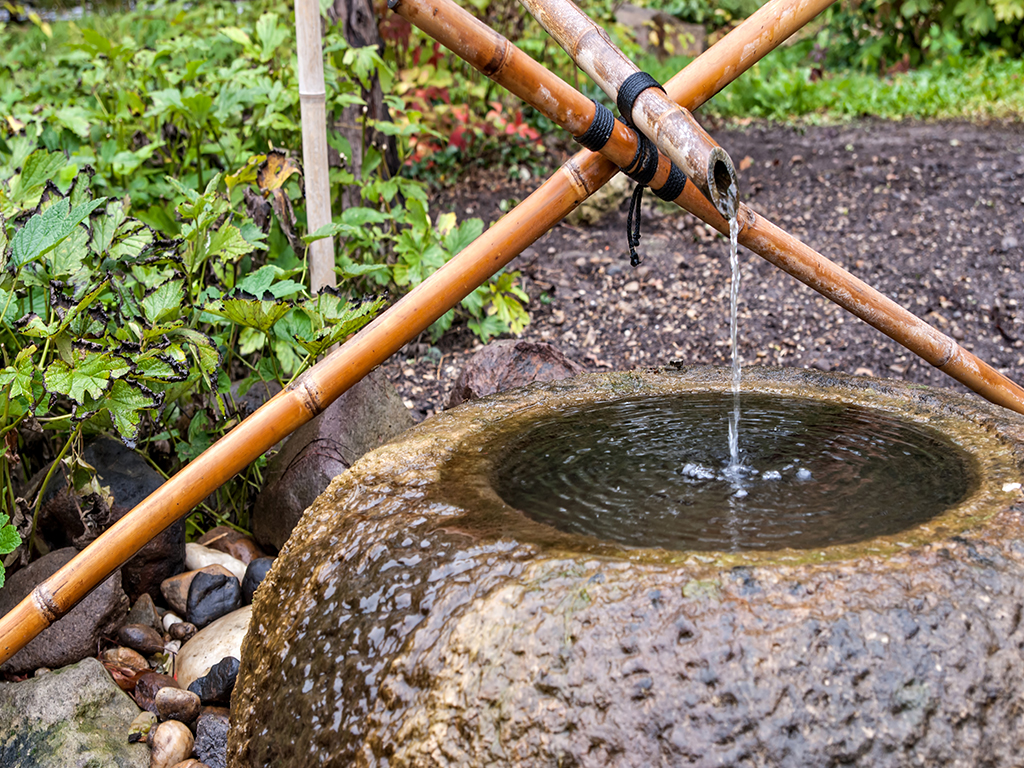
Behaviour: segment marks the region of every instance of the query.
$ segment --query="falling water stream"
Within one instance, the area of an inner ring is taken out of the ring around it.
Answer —
[[[729,474],[737,476],[742,464],[739,453],[740,389],[742,377],[738,344],[738,303],[740,279],[740,271],[738,255],[738,222],[735,201],[735,197],[731,197],[730,216],[729,220],[730,230],[730,258],[731,276],[730,299],[730,334],[732,377],[732,389],[734,404],[729,426],[730,463],[728,469]]]

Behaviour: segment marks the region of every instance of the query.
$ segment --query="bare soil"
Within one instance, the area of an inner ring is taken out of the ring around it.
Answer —
[[[1024,125],[975,126],[970,124],[869,121],[835,127],[758,127],[714,133],[740,170],[741,200],[956,340],[1013,380],[1024,379]],[[594,227],[560,224],[526,251],[511,266],[521,271],[533,319],[522,338],[549,342],[589,370],[623,370],[682,361],[689,363],[729,363],[729,272],[727,239],[649,194],[645,196],[640,268],[629,266],[625,226],[627,197]],[[740,343],[743,365],[778,364],[893,378],[961,390],[966,389],[907,350],[752,253],[741,249]],[[467,332],[451,334],[433,349],[426,343],[411,344],[387,365],[389,375],[418,420],[442,409],[456,375],[479,343]],[[434,201],[431,211],[455,210],[459,216],[498,220],[502,200],[525,198],[541,181],[511,182],[493,172],[472,176]]]

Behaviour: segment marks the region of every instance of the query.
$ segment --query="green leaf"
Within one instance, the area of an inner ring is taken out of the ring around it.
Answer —
[[[220,367],[220,354],[214,342],[207,336],[198,331],[186,328],[182,328],[167,334],[170,338],[180,339],[189,344],[198,358],[201,368],[208,376]]]
[[[162,322],[167,319],[172,319],[181,313],[182,309],[181,305],[185,294],[182,280],[172,280],[161,285],[146,294],[140,302],[141,307],[148,321],[154,325]]]
[[[251,39],[248,33],[237,27],[229,27],[220,28],[220,33],[224,35],[234,42],[243,46],[247,47],[251,45]]]
[[[56,173],[68,163],[67,157],[61,152],[48,152],[44,150],[36,150],[25,160],[17,187],[12,196],[16,201],[23,202],[38,194],[47,181],[51,179]]]
[[[125,359],[109,353],[97,353],[89,352],[72,366],[62,360],[56,360],[47,367],[44,376],[44,385],[48,391],[66,395],[80,404],[84,403],[87,395],[94,399],[99,399],[110,385],[111,381],[127,373],[131,368]]]
[[[209,256],[223,255],[232,258],[236,258],[255,250],[255,246],[244,239],[238,228],[229,224],[225,224],[210,238],[208,249]]]
[[[60,199],[41,213],[32,216],[16,234],[11,242],[11,266],[17,268],[38,258],[53,249],[71,234],[77,226],[97,208],[105,202],[105,197],[89,202],[80,204],[71,210],[67,199]]]
[[[261,62],[268,62],[273,56],[275,51],[289,36],[289,30],[285,27],[278,24],[278,17],[276,13],[264,13],[255,25],[256,34],[261,44],[262,50],[260,56]]]
[[[113,383],[108,394],[103,401],[103,406],[109,411],[115,427],[123,442],[130,448],[134,448],[138,439],[139,427],[143,411],[158,407],[161,403],[161,397],[137,382],[129,382],[123,379],[117,379]]]
[[[263,332],[268,332],[278,320],[286,314],[291,308],[290,304],[284,302],[230,298],[219,303],[205,307],[204,311],[223,317],[236,324],[256,329]]]
[[[484,224],[482,220],[478,218],[473,218],[465,221],[445,236],[444,241],[445,248],[453,255],[457,254],[474,241],[484,232]]]

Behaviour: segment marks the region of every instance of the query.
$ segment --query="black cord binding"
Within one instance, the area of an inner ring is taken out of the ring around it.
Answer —
[[[595,115],[590,125],[582,135],[574,138],[579,144],[592,151],[599,152],[606,144],[612,135],[615,119],[613,113],[607,107],[595,101]]]
[[[664,87],[647,72],[638,71],[628,76],[619,89],[617,97],[617,107],[625,123],[633,127],[632,112],[636,99],[643,91],[653,87],[665,92]]]

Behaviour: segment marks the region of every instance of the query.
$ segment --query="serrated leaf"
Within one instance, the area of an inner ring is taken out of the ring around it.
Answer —
[[[216,346],[210,338],[198,331],[191,329],[181,328],[168,335],[172,338],[179,338],[190,344],[198,359],[202,368],[207,375],[211,375],[220,365],[220,354]]]
[[[117,379],[112,384],[109,392],[103,400],[103,405],[110,414],[116,430],[124,443],[130,448],[134,448],[138,439],[139,426],[144,411],[160,406],[162,398],[158,394],[149,390],[137,382],[129,382],[123,379]]]
[[[446,248],[452,255],[456,255],[478,238],[484,232],[484,224],[482,220],[478,218],[473,218],[464,221],[458,227],[447,234],[444,238],[444,244]]]
[[[222,255],[231,258],[237,258],[255,250],[255,246],[245,240],[238,228],[229,224],[225,224],[211,236],[208,248],[208,252],[210,256]]]
[[[92,248],[97,254],[102,254],[109,248],[113,241],[118,229],[127,218],[122,201],[114,200],[108,203],[105,214],[96,218],[92,223]]]
[[[45,183],[49,180],[62,168],[68,163],[67,157],[61,152],[49,152],[41,149],[34,152],[25,160],[17,187],[12,196],[15,201],[23,202],[38,194]]]
[[[84,403],[86,395],[96,400],[100,398],[115,379],[129,372],[130,367],[126,360],[118,356],[107,353],[96,353],[88,352],[72,366],[62,360],[55,360],[46,369],[44,376],[44,385],[48,391],[65,395],[80,404]]]
[[[256,329],[263,332],[268,332],[278,320],[282,317],[291,309],[291,305],[285,302],[230,298],[204,308],[206,312],[223,317],[236,324]]]
[[[78,225],[107,200],[103,198],[89,202],[84,202],[71,209],[66,199],[59,200],[42,212],[32,216],[16,234],[11,242],[11,266],[17,268],[38,258],[53,249],[71,234]]]
[[[335,344],[340,342],[357,331],[371,321],[384,303],[383,298],[353,306],[342,298],[326,295],[322,295],[316,299],[305,302],[302,306],[303,311],[311,318],[311,333],[304,337],[292,335],[296,342],[311,355],[318,356]]]
[[[183,280],[171,280],[159,286],[145,295],[140,302],[141,307],[148,321],[154,325],[176,316],[181,312],[181,304],[184,298]]]

